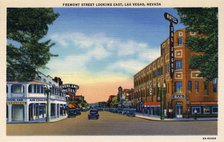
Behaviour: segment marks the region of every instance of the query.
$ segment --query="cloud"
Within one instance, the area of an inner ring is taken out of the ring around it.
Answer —
[[[97,47],[95,48],[94,49],[87,52],[85,56],[92,58],[99,59],[97,60],[103,59],[109,56],[110,54],[111,53],[104,48],[102,47]]]
[[[69,55],[71,56],[67,56],[63,58],[63,57],[54,58],[47,64],[49,65],[47,65],[50,70],[55,73],[63,73],[68,74],[76,72],[82,72],[87,70],[86,65],[86,64],[89,60],[89,57],[84,55]]]
[[[124,40],[116,38],[110,37],[102,33],[98,33],[89,35],[82,33],[56,33],[50,36],[50,37],[56,44],[57,51],[60,56],[51,60],[48,65],[53,75],[57,76],[61,76],[65,81],[69,81],[82,83],[106,82],[110,82],[114,80],[123,80],[130,79],[135,74],[148,64],[160,56],[160,48],[152,47],[146,43],[142,42],[138,42],[133,40]]]
[[[116,72],[118,71],[122,71],[124,73],[134,74],[136,73],[145,66],[146,66],[145,64],[139,61],[135,60],[134,60],[130,59],[132,60],[123,61],[119,61],[114,63],[107,67],[107,70]]]

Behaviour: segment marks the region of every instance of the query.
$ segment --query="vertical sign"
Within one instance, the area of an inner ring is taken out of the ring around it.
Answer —
[[[150,87],[150,96],[153,96],[153,82],[151,80]]]
[[[170,34],[169,38],[170,42],[170,74],[171,78],[173,78],[174,70],[174,30],[173,23],[176,24],[178,23],[178,19],[174,17],[170,14],[168,13],[164,13],[164,16],[166,20],[170,21]]]
[[[170,39],[169,37],[170,43],[170,74],[171,78],[173,78],[174,70],[174,28],[172,22],[170,22]]]

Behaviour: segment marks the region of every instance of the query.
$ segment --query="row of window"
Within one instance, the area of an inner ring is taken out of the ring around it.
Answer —
[[[191,111],[193,115],[196,109],[197,114],[217,114],[218,112],[218,107],[214,106],[215,107],[209,106],[194,106],[196,107],[192,107]]]
[[[215,79],[212,81],[213,91],[213,92],[217,92],[217,79]],[[191,93],[192,91],[192,81],[188,81],[188,92]],[[195,92],[199,92],[199,81],[195,81]],[[208,82],[205,81],[204,84],[204,90],[207,91],[208,91]]]
[[[152,78],[154,78],[155,77],[163,74],[163,67],[162,67],[158,69],[152,73]]]
[[[135,81],[135,86],[147,81],[152,78],[154,78],[158,76],[163,74],[163,67],[160,68],[153,72],[152,73],[149,77],[145,76],[147,77],[142,80],[139,80]],[[176,71],[177,70],[181,70],[182,68],[182,60],[176,60],[174,66]],[[166,67],[166,72],[169,72],[169,64],[167,64]]]
[[[29,85],[28,89],[28,93],[39,93],[44,94],[45,92],[45,86],[40,84],[32,84],[30,85]],[[24,85],[20,84],[13,84],[11,87],[11,93],[17,94],[21,94],[24,93]],[[51,94],[58,95],[62,96],[63,94],[60,88],[56,87],[52,87],[51,90]],[[8,94],[8,86],[6,86],[6,90]]]
[[[183,86],[182,81],[178,81],[174,83],[174,88],[175,93],[183,93]],[[150,92],[149,94],[150,90],[148,89],[145,91],[136,92],[135,98],[137,98],[142,94],[144,97],[146,92],[147,96],[149,96]],[[217,79],[216,79],[214,80],[213,80],[212,84],[213,88],[213,92],[217,92]],[[194,81],[194,84],[195,92],[199,92],[199,81]],[[188,93],[191,93],[192,91],[192,81],[188,81]],[[206,83],[204,83],[204,89],[206,92],[208,88],[208,84]],[[153,91],[152,89],[153,94],[157,92],[158,93],[157,89],[158,90],[159,89],[153,88]],[[167,93],[169,93],[169,84],[167,84]]]
[[[182,46],[183,44],[183,38],[178,38],[178,44],[177,42],[178,45],[176,46]],[[161,54],[162,55],[166,54],[165,53],[165,49],[162,49]]]

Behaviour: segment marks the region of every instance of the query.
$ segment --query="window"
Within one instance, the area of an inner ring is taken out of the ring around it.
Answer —
[[[213,82],[213,92],[217,92],[217,79],[214,79]]]
[[[6,84],[6,93],[8,93],[8,86]]]
[[[182,68],[182,60],[176,60],[175,63],[175,70],[181,70]]]
[[[175,82],[175,92],[178,93],[182,93],[182,82]]]
[[[166,73],[170,72],[169,71],[169,64],[166,64]]]
[[[209,95],[208,88],[208,81],[204,81],[204,87],[205,95]]]
[[[12,93],[19,94],[24,92],[24,86],[21,84],[14,84],[13,86],[12,84],[11,91]]]
[[[199,82],[197,81],[195,81],[195,91],[198,92],[199,92]]]
[[[217,114],[218,112],[218,107],[212,107],[212,114]]]
[[[208,106],[204,106],[203,109],[203,114],[210,114],[210,107]]]
[[[179,32],[179,36],[183,36],[183,32]]]
[[[190,81],[188,81],[188,92],[191,93],[192,91],[192,82]]]
[[[196,32],[190,32],[190,35],[196,35]]]
[[[40,93],[40,85],[36,85],[37,89],[37,93]]]
[[[30,84],[28,88],[28,92],[31,93],[44,93],[44,85],[34,84]]]
[[[201,114],[201,107],[192,107],[192,111],[191,109],[192,113],[193,115],[196,108],[197,111],[197,114]]]
[[[161,51],[161,55],[164,55],[165,53],[165,49],[162,49]]]
[[[29,85],[28,90],[29,93],[32,93],[32,86],[34,85]]]
[[[35,83],[34,88],[34,93],[38,92],[37,91],[37,85]]]
[[[178,38],[178,45],[183,45],[183,38]]]

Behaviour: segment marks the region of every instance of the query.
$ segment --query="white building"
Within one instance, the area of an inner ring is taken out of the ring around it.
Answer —
[[[49,121],[55,121],[66,118],[67,116],[66,108],[67,104],[66,103],[66,99],[65,95],[61,90],[58,84],[55,82],[53,80],[50,76],[45,76],[44,74],[40,74],[37,80],[36,81],[24,82],[7,82],[6,91],[7,89],[7,112],[6,110],[7,116],[7,121],[8,123],[19,122],[44,122],[46,121],[47,111],[47,107],[48,109],[48,115]],[[47,100],[47,96],[46,89],[50,89],[49,93],[48,102]],[[47,106],[48,103],[48,108]]]

